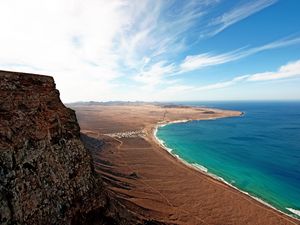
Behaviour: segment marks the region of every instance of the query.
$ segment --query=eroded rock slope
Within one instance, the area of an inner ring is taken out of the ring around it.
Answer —
[[[0,224],[135,224],[139,223],[139,219],[129,212],[120,204],[109,196],[105,189],[101,180],[94,172],[90,155],[83,145],[80,139],[80,129],[74,111],[64,106],[59,97],[59,92],[56,88],[52,77],[28,74],[0,71]]]

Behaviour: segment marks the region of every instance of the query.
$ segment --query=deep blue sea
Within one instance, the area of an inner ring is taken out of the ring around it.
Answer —
[[[205,167],[209,173],[216,175],[241,190],[247,192],[251,195],[261,199],[267,203],[284,212],[299,218],[300,208],[300,102],[188,102],[181,104],[188,105],[207,106],[216,108],[238,110],[245,112],[244,116],[213,120],[201,121],[192,121],[184,123],[170,124],[158,129],[157,136],[168,148],[172,149],[172,153],[177,155],[184,160],[192,164],[198,164]]]

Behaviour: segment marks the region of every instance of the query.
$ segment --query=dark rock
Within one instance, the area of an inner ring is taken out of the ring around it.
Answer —
[[[144,222],[128,210],[111,195],[105,188],[102,181],[94,171],[91,158],[80,139],[80,130],[74,111],[64,106],[59,97],[59,92],[55,88],[53,77],[46,76],[0,71],[0,224],[48,224],[138,224]]]
[[[129,176],[135,179],[139,178],[138,177],[137,173],[135,172],[134,172],[129,175]]]

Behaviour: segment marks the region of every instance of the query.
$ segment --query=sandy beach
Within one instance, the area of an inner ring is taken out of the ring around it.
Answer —
[[[300,222],[266,205],[214,178],[200,171],[191,166],[187,165],[164,149],[154,136],[155,130],[160,125],[173,122],[192,120],[204,120],[235,116],[240,116],[242,112],[203,108],[165,106],[141,104],[135,105],[91,105],[87,106],[81,105],[74,105],[70,106],[76,111],[84,141],[91,151],[93,156],[95,169],[99,173],[111,192],[117,196],[128,208],[145,218],[154,219],[167,224],[285,224],[300,224]]]

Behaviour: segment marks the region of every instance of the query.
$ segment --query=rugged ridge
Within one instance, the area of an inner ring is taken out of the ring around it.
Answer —
[[[101,180],[94,171],[90,155],[83,145],[80,139],[80,130],[74,111],[64,106],[59,97],[59,91],[55,89],[55,84],[52,77],[38,75],[0,71],[0,224],[114,224],[136,224],[142,221],[132,213],[128,211],[106,191]]]

